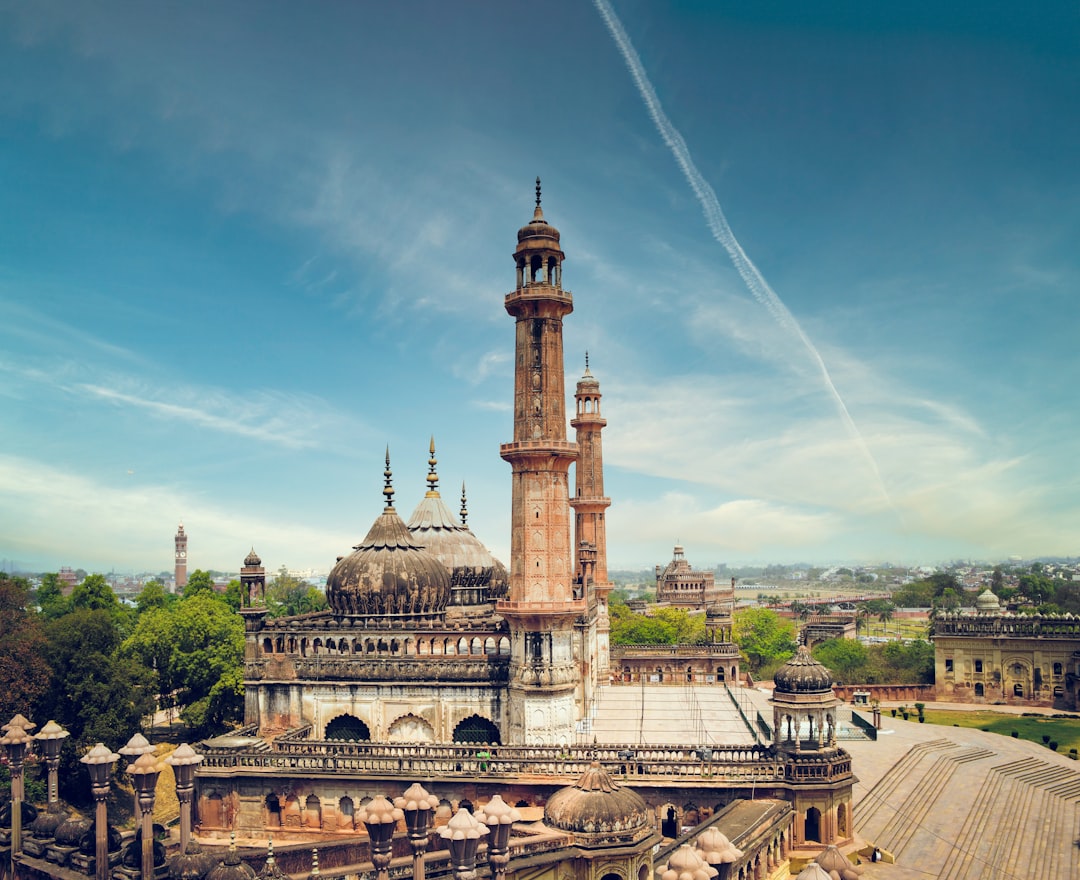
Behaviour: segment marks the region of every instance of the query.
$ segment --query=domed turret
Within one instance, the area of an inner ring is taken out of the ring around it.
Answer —
[[[630,789],[619,786],[595,760],[575,784],[559,790],[546,803],[544,815],[545,824],[575,834],[575,844],[585,847],[600,847],[629,843],[640,839],[652,832],[651,812],[642,798]]]
[[[252,547],[248,554],[244,560],[244,566],[258,566],[262,564],[262,560],[261,559]]]
[[[470,604],[504,596],[508,585],[508,573],[503,564],[492,555],[462,520],[456,519],[439,495],[434,442],[433,437],[430,444],[429,472],[427,476],[428,491],[410,517],[407,526],[412,536],[443,564],[450,574],[452,604]]]
[[[354,552],[338,561],[327,579],[327,599],[334,614],[374,616],[391,615],[428,615],[441,612],[445,607],[450,593],[450,578],[447,570],[437,558],[414,541],[406,525],[393,507],[392,474],[387,451],[384,494],[388,503],[361,543],[355,546]]]
[[[517,236],[518,244],[514,254],[518,269],[518,288],[540,283],[561,288],[561,265],[565,257],[560,246],[560,235],[557,229],[545,220],[541,206],[541,186],[539,176],[536,180],[536,205],[533,218],[529,223],[519,229]]]
[[[997,595],[993,593],[991,589],[989,587],[976,598],[976,606],[979,613],[984,614],[996,614],[1000,612],[1000,601]]]
[[[831,693],[832,679],[829,670],[822,664],[814,659],[806,646],[800,646],[798,652],[778,669],[774,676],[775,688],[774,693],[799,694],[810,694]]]

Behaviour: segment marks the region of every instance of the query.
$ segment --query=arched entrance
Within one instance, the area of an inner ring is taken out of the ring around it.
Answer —
[[[808,842],[810,841],[821,842],[820,824],[821,816],[820,812],[816,807],[812,807],[807,810],[805,820],[804,840]]]
[[[368,725],[360,719],[350,715],[346,714],[337,717],[330,721],[326,726],[324,738],[328,740],[355,741],[368,741],[371,737]]]
[[[674,806],[666,806],[664,816],[661,822],[661,832],[664,837],[674,839],[678,837],[679,827],[678,815]]]
[[[501,744],[501,738],[497,726],[489,720],[478,715],[473,715],[462,720],[454,729],[452,739],[455,743],[480,743]]]

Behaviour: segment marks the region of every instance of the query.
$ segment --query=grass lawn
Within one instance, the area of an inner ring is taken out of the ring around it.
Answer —
[[[926,709],[926,723],[948,726],[958,726],[981,729],[1007,736],[1016,731],[1020,738],[1042,745],[1045,734],[1058,743],[1058,752],[1068,756],[1070,748],[1080,750],[1080,716],[1023,716],[1000,713],[987,710],[979,711],[959,711]],[[910,720],[917,720],[917,713],[909,706]]]

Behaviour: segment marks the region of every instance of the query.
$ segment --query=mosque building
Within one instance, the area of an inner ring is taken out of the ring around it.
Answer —
[[[604,494],[600,383],[587,364],[574,392],[573,440],[567,436],[562,320],[573,310],[572,294],[562,286],[564,254],[558,230],[543,217],[538,180],[534,217],[517,232],[515,289],[505,296],[505,309],[515,320],[513,435],[498,451],[511,468],[511,560],[506,569],[468,527],[464,493],[460,514],[452,513],[440,495],[435,441],[430,442],[426,491],[407,521],[398,513],[389,451],[383,477],[383,509],[351,553],[338,559],[327,580],[327,611],[269,620],[265,600],[265,572],[254,550],[244,560],[245,728],[204,743],[197,779],[198,826],[202,834],[336,835],[357,828],[359,807],[391,779],[420,778],[439,800],[445,818],[454,804],[482,802],[497,793],[509,804],[553,808],[555,793],[583,778],[603,788],[610,776],[650,818],[649,827],[669,838],[747,797],[775,806],[761,843],[777,862],[780,850],[810,842],[843,843],[851,841],[851,759],[830,735],[835,721],[818,663],[809,694],[793,686],[787,702],[788,739],[776,747],[767,743],[768,718],[737,714],[728,686],[738,683],[738,651],[730,642],[731,605],[720,590],[708,594],[711,644],[672,649],[658,666],[672,679],[710,685],[738,726],[729,742],[720,742],[704,722],[651,748],[640,730],[592,728],[599,689],[612,681],[641,680],[656,657],[621,652],[615,668],[609,643],[606,513],[612,501]],[[641,693],[641,718],[651,711]]]

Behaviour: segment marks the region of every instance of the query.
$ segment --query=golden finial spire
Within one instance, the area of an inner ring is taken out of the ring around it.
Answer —
[[[387,445],[386,451],[384,476],[385,484],[382,491],[386,500],[386,509],[393,509],[393,496],[394,492],[392,486],[392,473],[390,465],[389,449]]]
[[[460,518],[460,519],[463,526],[467,525],[467,519],[468,513],[466,503],[466,488],[465,483],[463,480],[462,487]]]
[[[426,478],[428,486],[427,497],[439,497],[438,486],[438,477],[436,471],[437,460],[435,456],[435,448],[434,439],[432,435],[430,442],[429,450],[430,456],[428,461],[429,467],[429,472]]]
[[[586,349],[585,356],[585,369],[584,376],[589,377],[592,375],[590,371],[589,364],[589,354]]]
[[[312,848],[312,865],[310,877],[315,878],[320,877],[320,874],[318,860],[317,848]]]

